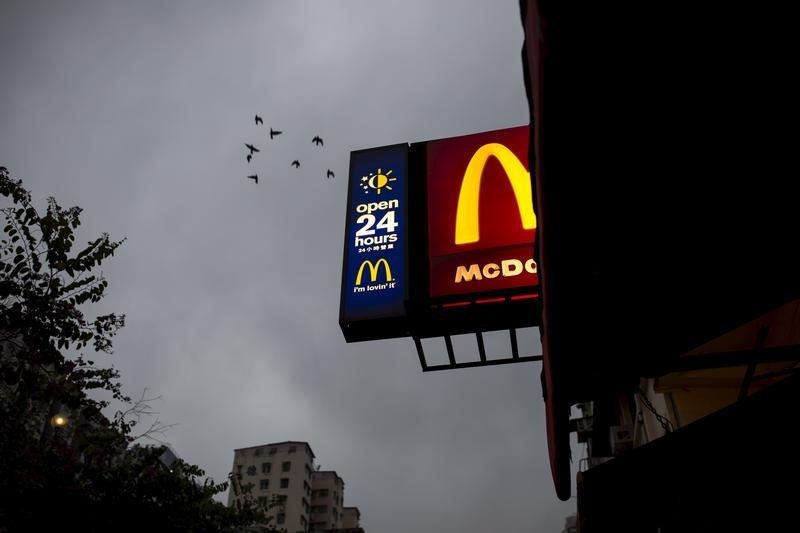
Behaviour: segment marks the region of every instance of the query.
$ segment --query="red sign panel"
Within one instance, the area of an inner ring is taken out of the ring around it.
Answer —
[[[430,266],[430,294],[433,298],[526,288],[533,290],[538,283],[537,267],[533,259],[533,246],[536,225],[527,160],[529,132],[528,126],[519,127],[427,142],[428,231]]]

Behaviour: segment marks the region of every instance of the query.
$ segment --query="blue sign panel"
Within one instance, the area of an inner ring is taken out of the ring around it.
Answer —
[[[404,316],[408,285],[407,278],[407,197],[408,145],[400,144],[380,148],[351,152],[340,315],[340,322],[343,328],[354,322]]]

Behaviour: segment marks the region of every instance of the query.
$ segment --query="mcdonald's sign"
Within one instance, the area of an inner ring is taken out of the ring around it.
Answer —
[[[533,208],[531,181],[527,163],[528,143],[528,126],[519,127],[426,142],[426,163],[428,211],[428,251],[430,263],[429,282],[431,298],[499,291],[530,289],[531,295],[538,283],[537,266],[533,259],[536,218]]]
[[[408,231],[407,227],[408,144],[399,144],[390,146],[351,152],[339,322],[347,341],[392,337],[402,333],[401,325],[405,317],[408,288],[407,257]]]
[[[532,254],[538,218],[534,211],[528,161],[528,126],[443,139],[382,147],[351,152],[339,321],[345,338],[349,342],[413,335],[427,336],[438,332],[468,331],[472,328],[523,326],[535,315],[526,311],[537,294],[538,268]],[[468,303],[495,304],[492,308]]]

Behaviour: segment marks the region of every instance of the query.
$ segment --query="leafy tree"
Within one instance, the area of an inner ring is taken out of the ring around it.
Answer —
[[[74,231],[80,226],[80,207],[62,208],[54,198],[48,198],[45,213],[38,212],[21,181],[12,179],[5,167],[0,167],[0,194],[5,200],[1,211],[4,225],[0,249],[0,532],[59,529],[85,531],[211,531],[268,530],[267,506],[255,500],[247,487],[232,476],[236,493],[242,496],[239,505],[229,508],[213,500],[213,496],[226,490],[229,483],[199,482],[205,473],[198,467],[179,460],[167,465],[160,458],[165,448],[136,445],[133,430],[146,399],[134,402],[122,392],[118,371],[112,368],[100,368],[83,351],[112,353],[112,338],[125,323],[125,316],[112,313],[88,318],[82,307],[102,299],[109,284],[97,270],[123,243],[103,234],[78,250]],[[110,401],[95,398],[101,392],[130,407],[108,417],[103,413]]]

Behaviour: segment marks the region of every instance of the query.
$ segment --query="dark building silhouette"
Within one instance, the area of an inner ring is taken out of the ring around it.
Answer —
[[[796,165],[785,127],[792,101],[787,66],[791,64],[789,15],[753,5],[741,10],[685,3],[625,5],[563,3],[552,0],[521,0],[525,36],[523,59],[531,122],[530,162],[538,226],[535,250],[541,284],[540,320],[544,353],[542,381],[545,393],[550,461],[557,496],[566,500],[573,493],[569,437],[573,431],[590,452],[577,477],[579,531],[757,531],[795,524],[792,508],[798,492],[784,481],[796,479],[799,466],[780,452],[792,438],[792,421],[798,405],[798,301],[800,297],[800,260],[790,244],[800,228],[794,179],[786,179]],[[580,404],[582,416],[570,421],[570,408]]]

